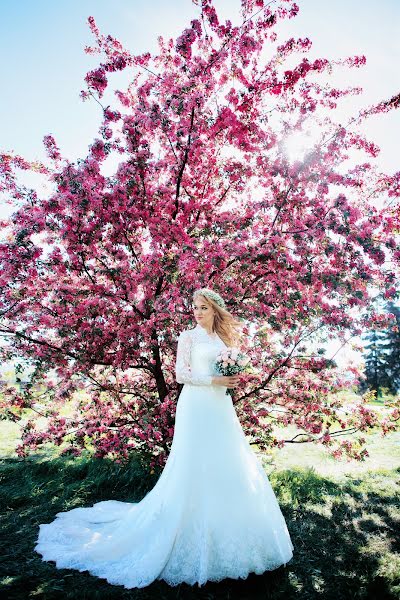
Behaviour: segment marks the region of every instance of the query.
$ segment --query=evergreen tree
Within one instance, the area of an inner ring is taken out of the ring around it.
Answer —
[[[395,315],[395,323],[387,331],[387,335],[385,345],[386,348],[388,365],[392,381],[392,387],[395,393],[400,390],[400,307],[396,306],[392,303],[388,303],[388,311]]]
[[[379,330],[374,329],[367,333],[365,337],[366,342],[365,347],[365,379],[360,386],[360,391],[371,389],[375,390],[378,398],[381,397],[383,388],[387,389],[389,393],[396,394],[400,388],[400,308],[395,306],[392,302],[386,305],[386,311],[395,315],[395,323],[393,323],[387,328]]]

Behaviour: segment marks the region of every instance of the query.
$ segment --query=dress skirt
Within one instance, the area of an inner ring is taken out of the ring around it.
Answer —
[[[54,522],[41,525],[35,550],[47,561],[55,561],[57,567],[84,571],[126,588],[145,587],[158,578],[173,586],[183,583],[200,586],[209,581],[220,581],[226,578],[245,579],[249,573],[261,574],[287,563],[293,556],[293,547],[285,521],[270,483],[261,463],[249,444],[238,419],[231,398],[222,386],[184,384],[177,404],[174,435],[169,457],[157,483],[140,502],[133,503],[110,500],[99,502],[91,506],[58,513]]]

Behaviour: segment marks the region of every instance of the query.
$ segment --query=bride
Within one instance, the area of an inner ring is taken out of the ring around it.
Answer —
[[[185,329],[179,334],[176,361],[176,380],[183,385],[176,409],[174,437],[168,459],[157,483],[140,502],[133,503],[109,500],[59,513],[53,522],[41,525],[35,550],[47,561],[55,561],[56,567],[85,571],[126,588],[145,587],[158,578],[173,586],[184,582],[200,586],[207,581],[220,581],[226,578],[244,579],[252,572],[259,574],[287,563],[293,556],[293,547],[285,521],[265,471],[246,438],[226,389],[238,387],[239,376],[220,376],[215,369],[214,361],[221,348],[240,343],[240,323],[229,313],[221,296],[207,287],[194,292],[193,309],[197,324],[193,329]]]

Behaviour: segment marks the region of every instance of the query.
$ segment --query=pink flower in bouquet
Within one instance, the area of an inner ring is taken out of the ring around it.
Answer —
[[[244,356],[243,358],[238,361],[238,364],[242,365],[240,366],[245,366],[249,363],[250,359],[248,356]]]
[[[250,359],[236,348],[228,347],[219,353],[216,359],[215,365],[216,371],[226,376],[236,375],[244,370]],[[227,387],[226,394],[232,395],[232,390]]]

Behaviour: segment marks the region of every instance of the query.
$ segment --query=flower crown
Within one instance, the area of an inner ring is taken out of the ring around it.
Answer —
[[[219,305],[220,307],[225,308],[225,302],[221,296],[216,292],[208,288],[202,288],[198,290],[195,291],[196,295],[201,295],[211,299]]]

